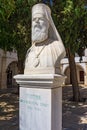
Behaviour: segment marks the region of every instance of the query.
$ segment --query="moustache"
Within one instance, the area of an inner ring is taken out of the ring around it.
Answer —
[[[39,25],[34,25],[34,28],[38,28],[41,29],[41,26]]]

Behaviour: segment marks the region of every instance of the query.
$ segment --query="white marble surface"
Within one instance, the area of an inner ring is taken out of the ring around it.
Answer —
[[[65,80],[65,76],[61,74],[60,63],[61,59],[64,58],[65,54],[65,49],[63,43],[51,17],[51,11],[49,7],[44,4],[39,3],[41,4],[34,5],[32,11],[32,46],[28,51],[26,57],[24,75],[18,75],[13,77],[17,80],[16,81],[20,86],[20,130],[62,130],[62,84],[63,86]]]
[[[62,124],[62,103],[61,99],[62,95],[61,92],[62,94],[62,88],[56,88],[52,90],[53,89],[44,89],[30,88],[20,87],[20,130],[61,130]]]
[[[51,16],[51,11],[49,7],[47,5],[43,4],[40,3],[33,6],[32,13],[32,44],[31,48],[27,51],[25,65],[24,74],[41,74],[39,73],[46,74],[44,73],[49,74],[57,73],[59,74],[61,73],[61,69],[60,64],[61,59],[63,59],[66,53],[65,54],[65,49],[63,43],[59,34],[55,26]],[[57,66],[58,67],[57,72],[55,71]]]
[[[20,130],[56,130],[62,130],[62,86],[65,80],[65,78],[63,75],[51,74],[37,74],[35,75],[18,75],[14,77],[19,85],[20,85]]]
[[[49,90],[42,89],[28,88],[26,88],[20,87],[20,130],[51,130],[51,101],[50,103],[51,97],[51,90],[47,89]]]
[[[14,79],[16,79],[16,82],[21,86],[25,87],[29,87],[33,88],[31,87],[38,88],[49,88],[47,89],[52,88],[57,88],[63,86],[65,81],[65,76],[64,75],[50,74],[39,74],[25,75],[21,75],[23,74],[15,76],[14,75]]]

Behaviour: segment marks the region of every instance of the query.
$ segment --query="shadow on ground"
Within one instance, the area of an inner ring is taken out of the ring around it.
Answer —
[[[84,102],[82,102],[76,103],[69,100],[72,96],[72,90],[71,86],[67,86],[63,87],[63,130],[87,130],[87,100]],[[18,125],[19,127],[18,111],[19,105],[18,107],[19,101],[18,94],[13,92],[14,91],[7,90],[5,91],[0,91],[0,130],[19,130]],[[85,87],[80,87],[81,96],[84,98],[87,98],[87,88]]]
[[[62,130],[87,130],[87,88],[85,87],[80,87],[80,89],[81,97],[86,98],[86,101],[84,102],[74,103],[76,102],[70,101],[70,99],[72,96],[72,87],[70,86],[66,86],[64,87],[63,88],[63,127],[64,129]]]
[[[7,91],[0,91],[0,130],[19,130],[18,125],[18,106],[19,108],[18,103],[18,94],[15,93],[9,90],[9,92]]]

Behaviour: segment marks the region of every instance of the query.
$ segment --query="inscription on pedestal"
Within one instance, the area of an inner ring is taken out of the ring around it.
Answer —
[[[20,130],[51,130],[51,90],[43,89],[30,88],[26,88],[20,87]]]

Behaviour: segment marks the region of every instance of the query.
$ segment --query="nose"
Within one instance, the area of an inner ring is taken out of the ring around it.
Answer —
[[[36,17],[35,22],[39,22],[39,18],[37,18]]]

